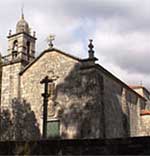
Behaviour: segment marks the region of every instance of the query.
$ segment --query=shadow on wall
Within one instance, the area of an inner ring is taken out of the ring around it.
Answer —
[[[1,141],[12,140],[20,141],[25,140],[37,140],[41,138],[40,129],[39,131],[39,126],[35,117],[35,115],[31,108],[30,104],[28,103],[24,100],[19,100],[15,98],[15,99],[12,100],[11,108],[9,108],[1,110],[0,121],[1,119],[0,135],[0,139]]]
[[[55,93],[53,99],[55,109],[55,113],[60,119],[61,126],[62,138],[99,138],[102,132],[100,125],[101,113],[102,109],[101,108],[101,103],[100,86],[98,86],[98,83],[97,74],[93,68],[85,69],[81,69],[81,64],[75,64],[74,68],[72,69],[62,83],[61,83],[56,86]]]
[[[56,112],[58,109],[58,118],[59,116],[61,120],[62,130],[61,128],[62,134],[62,138],[102,138],[103,129],[101,121],[102,110],[101,99],[102,101],[101,90],[101,86],[99,86],[99,82],[100,80],[97,73],[96,73],[94,68],[80,69],[82,68],[81,64],[76,64],[64,80],[64,81],[56,86],[55,95],[53,98],[55,110]]]
[[[112,119],[116,126],[120,126],[121,123],[121,128],[122,132],[118,132],[122,135],[118,137],[124,137],[129,136],[129,124],[128,117],[123,112],[119,102],[115,103],[115,108],[119,111],[120,117],[116,116],[118,115],[112,116],[114,111],[115,113],[118,112],[113,110],[114,106],[108,108],[111,114],[107,114],[105,114],[104,91],[104,86],[103,77],[94,66],[85,65],[87,66],[82,66],[82,64],[76,64],[62,83],[56,86],[55,96],[53,98],[55,110],[59,110],[57,113],[61,120],[62,126],[62,138],[105,138],[105,130],[106,126],[105,118],[109,115]],[[115,126],[114,129],[118,129]],[[113,137],[115,138],[115,133]]]
[[[117,133],[120,133],[119,137],[123,137],[128,136],[129,130],[128,120],[127,116],[123,112],[119,101],[116,95],[118,92],[116,93],[112,104],[109,100],[106,106],[104,99],[104,91],[105,87],[104,84],[103,77],[99,71],[93,66],[88,65],[84,66],[81,64],[76,64],[64,80],[63,82],[57,85],[54,93],[53,102],[53,106],[55,113],[55,117],[60,118],[61,128],[61,133],[62,138],[103,138],[107,137],[105,133],[106,133],[107,126],[112,125],[107,129],[109,129],[108,133],[112,133],[112,131],[116,131],[108,136],[115,138],[115,134],[118,137]],[[0,118],[1,122],[1,129],[0,131],[1,141],[10,140],[37,140],[41,138],[39,127],[34,113],[31,109],[31,104],[24,100],[12,99],[11,110],[7,109],[1,110],[1,114]],[[123,131],[118,132],[118,127]],[[114,93],[112,89],[111,93]],[[120,116],[117,115],[120,114]]]

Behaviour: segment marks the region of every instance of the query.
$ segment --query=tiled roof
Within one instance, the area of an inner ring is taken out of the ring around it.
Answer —
[[[141,89],[145,90],[148,94],[150,94],[149,90],[144,87],[145,86],[139,85],[129,85],[130,88],[135,89]]]
[[[141,110],[140,115],[150,115],[150,110]]]
[[[135,89],[143,88],[143,86],[139,85],[129,85],[130,88]]]

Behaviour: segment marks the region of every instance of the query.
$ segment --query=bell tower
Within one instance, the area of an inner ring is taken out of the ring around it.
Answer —
[[[35,42],[36,40],[35,33],[34,31],[31,35],[30,29],[28,24],[25,20],[24,18],[24,14],[22,13],[20,20],[17,23],[16,27],[16,31],[13,35],[11,32],[11,30],[9,31],[8,40],[8,57],[6,58],[9,64],[9,60],[12,64],[12,62],[22,62],[22,65],[26,66],[29,63],[35,58]]]
[[[20,96],[20,78],[19,74],[21,70],[23,70],[26,66],[27,65],[33,61],[35,57],[35,40],[36,42],[35,32],[34,32],[31,34],[29,26],[27,22],[25,21],[23,13],[22,14],[20,19],[17,23],[16,27],[16,31],[13,35],[11,31],[9,31],[8,40],[8,53],[6,56],[2,57],[2,78],[1,97],[1,108],[5,108],[5,107],[9,108],[14,98],[19,98]]]

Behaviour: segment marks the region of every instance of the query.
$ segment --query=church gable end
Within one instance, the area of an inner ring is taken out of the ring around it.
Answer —
[[[99,120],[101,117],[101,96],[99,82],[100,74],[99,76],[94,68],[85,69],[79,68],[82,66],[83,62],[68,55],[61,52],[55,51],[51,51],[49,52],[43,53],[40,57],[21,74],[21,92],[22,98],[26,100],[27,102],[31,103],[31,107],[35,110],[36,117],[39,123],[41,128],[42,124],[40,122],[42,119],[43,100],[41,95],[44,91],[43,85],[40,82],[47,76],[54,81],[50,85],[48,90],[50,95],[48,102],[48,120],[51,121],[55,120],[60,121],[60,132],[62,137],[65,138],[85,137],[89,136],[90,137],[99,137],[103,135],[100,129]],[[87,126],[87,119],[90,122]],[[86,129],[82,128],[83,124]],[[99,95],[97,98],[97,92]]]
[[[82,60],[72,55],[66,53],[54,48],[50,48],[52,49],[48,49],[43,52],[35,59],[21,71],[20,74],[21,75],[27,70],[40,59],[44,56],[42,55],[45,55],[47,53],[57,53],[57,55],[59,55],[65,58],[67,58],[73,61],[73,60],[79,62],[77,61],[82,61]]]
[[[42,94],[44,90],[43,88],[43,85],[40,84],[40,82],[45,76],[49,76],[49,78],[54,78],[54,84],[55,86],[59,83],[63,82],[66,76],[75,68],[77,68],[78,64],[80,64],[79,61],[76,60],[60,53],[56,51],[52,51],[50,52],[45,52],[25,69],[20,76],[21,80],[21,92],[22,98],[23,98],[32,104],[33,109],[36,109],[37,114],[37,118],[41,119],[42,105],[43,101],[42,100],[41,92]]]

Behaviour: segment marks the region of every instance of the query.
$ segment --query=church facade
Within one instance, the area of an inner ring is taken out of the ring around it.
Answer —
[[[45,50],[37,57],[35,57],[35,44],[36,40],[35,33],[31,34],[28,23],[25,20],[23,14],[19,21],[18,21],[15,34],[9,33],[8,40],[8,55],[3,57],[2,74],[1,101],[1,110],[6,109],[11,109],[12,100],[16,99],[25,100],[30,106],[36,118],[41,133],[42,135],[43,117],[43,99],[42,94],[44,91],[44,85],[40,83],[47,75],[51,81],[48,85],[48,99],[47,130],[47,134],[49,137],[54,136],[58,136],[63,139],[82,138],[114,138],[134,136],[146,135],[143,119],[141,119],[141,115],[149,115],[150,114],[141,113],[146,107],[147,103],[147,99],[141,94],[123,82],[97,63],[96,64],[97,59],[94,55],[92,41],[90,41],[89,48],[89,57],[85,59],[81,59],[57,49],[51,46]],[[150,121],[149,116],[148,116],[146,121]]]

